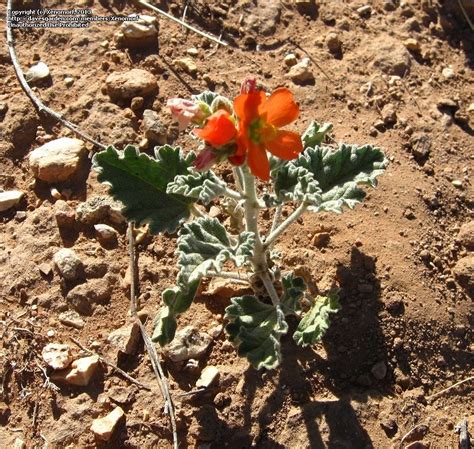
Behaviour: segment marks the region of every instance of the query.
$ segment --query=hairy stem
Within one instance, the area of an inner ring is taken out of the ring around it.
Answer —
[[[283,205],[279,204],[276,208],[273,218],[270,234],[276,229],[280,222],[282,213]]]
[[[254,271],[261,279],[272,301],[275,306],[279,305],[279,298],[272,281],[269,272],[266,255],[266,250],[263,245],[258,226],[258,217],[260,206],[257,195],[254,176],[249,171],[245,165],[242,169],[244,191],[245,195],[244,210],[246,226],[246,231],[254,233],[255,237],[254,256],[253,254],[252,263]]]
[[[190,207],[190,210],[193,216],[200,218],[206,217],[206,215],[198,209],[194,203],[192,203]]]
[[[230,188],[226,187],[224,191],[224,194],[230,198],[234,199],[238,201],[242,200],[243,199],[242,194],[237,191]]]
[[[265,240],[264,245],[264,249],[268,249],[283,232],[305,212],[309,205],[303,202],[292,214],[269,234]]]

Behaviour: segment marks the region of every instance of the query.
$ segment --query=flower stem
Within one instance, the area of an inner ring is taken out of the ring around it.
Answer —
[[[302,203],[292,214],[275,229],[265,238],[264,247],[265,250],[269,248],[282,233],[305,212],[308,207],[308,203]]]
[[[264,248],[258,227],[258,216],[260,208],[259,201],[257,195],[254,176],[249,171],[247,167],[243,165],[242,170],[242,178],[245,197],[244,206],[244,211],[246,226],[246,231],[254,233],[255,241],[254,252],[252,262],[254,273],[260,277],[272,301],[275,306],[279,305],[280,300],[272,281],[269,271],[266,255],[266,249]]]

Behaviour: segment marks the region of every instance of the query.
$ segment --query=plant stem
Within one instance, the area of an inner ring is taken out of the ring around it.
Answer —
[[[268,249],[283,232],[295,221],[305,212],[309,205],[303,202],[292,214],[275,229],[272,231],[270,233],[265,240],[264,249]]]
[[[243,165],[242,169],[243,179],[243,184],[245,196],[244,208],[246,231],[254,233],[255,238],[254,255],[253,253],[252,263],[254,271],[261,279],[272,301],[275,306],[279,305],[279,298],[270,276],[266,255],[266,249],[264,248],[258,227],[258,215],[260,208],[259,201],[257,195],[254,176],[249,171],[247,167]]]
[[[226,187],[224,191],[224,194],[230,198],[234,199],[238,201],[242,200],[243,199],[242,194],[237,191],[230,188]]]
[[[282,213],[283,205],[278,205],[276,208],[271,227],[270,234],[276,229],[280,221]]]
[[[205,217],[206,215],[198,209],[194,203],[192,203],[190,207],[190,210],[192,214],[196,217],[201,218]]]

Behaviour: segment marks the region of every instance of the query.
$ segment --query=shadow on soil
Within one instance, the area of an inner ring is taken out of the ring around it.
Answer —
[[[291,331],[282,341],[283,362],[277,372],[266,373],[249,368],[244,374],[244,385],[241,392],[243,406],[229,406],[230,415],[238,414],[237,424],[229,424],[232,420],[219,418],[215,409],[209,405],[201,405],[202,412],[207,415],[206,420],[211,419],[216,430],[211,447],[246,448],[267,448],[306,447],[317,449],[340,448],[368,449],[374,447],[372,441],[360,422],[350,401],[366,403],[369,397],[388,395],[392,392],[392,376],[378,373],[379,381],[370,370],[378,362],[386,362],[387,356],[385,341],[377,315],[382,307],[380,300],[380,283],[376,276],[375,259],[354,248],[351,253],[350,264],[338,266],[337,275],[340,285],[341,309],[323,340],[324,351],[298,347],[290,336],[296,327],[296,321],[290,324]],[[315,396],[321,396],[321,391],[330,391],[329,397],[315,400]],[[202,397],[201,404],[207,401]],[[279,442],[274,439],[277,434]]]

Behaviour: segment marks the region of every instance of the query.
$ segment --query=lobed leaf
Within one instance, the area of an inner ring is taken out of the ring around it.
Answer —
[[[248,263],[253,254],[254,242],[254,234],[250,232],[244,232],[240,233],[235,243],[231,242],[231,238],[217,219],[207,218],[200,218],[183,226],[180,232],[177,244],[178,263],[180,270],[177,280],[177,285],[164,291],[163,296],[164,305],[155,320],[155,327],[152,339],[163,345],[170,342],[174,337],[176,329],[176,317],[188,309],[192,302],[198,289],[201,279],[211,271],[220,272],[225,262],[231,259],[238,268]]]
[[[175,177],[173,181],[168,184],[167,189],[167,193],[172,194],[177,194],[198,200],[205,204],[209,204],[214,199],[223,193],[226,188],[226,183],[218,178],[212,171],[207,171],[203,172],[193,172],[186,175],[179,175]]]
[[[276,368],[280,362],[281,358],[281,350],[280,337],[288,332],[288,328],[284,314],[280,307],[276,307],[262,302],[254,296],[247,295],[241,297],[231,298],[232,304],[226,308],[226,317],[230,322],[226,327],[226,332],[228,333],[230,341],[237,345],[239,355],[246,357],[255,369],[259,369],[263,368],[270,369]]]
[[[206,104],[209,108],[210,109],[213,102],[219,95],[220,94],[213,92],[209,91],[205,91],[201,93],[196,95],[192,95],[192,99],[195,101],[202,102]]]
[[[337,295],[334,293],[330,293],[327,297],[318,296],[316,299],[314,304],[301,320],[293,336],[294,339],[297,344],[304,347],[315,343],[320,340],[327,330],[330,323],[330,314],[334,314],[340,310],[340,306]]]
[[[290,314],[294,314],[301,311],[300,300],[303,296],[306,289],[306,285],[302,277],[295,277],[293,273],[289,273],[282,278],[283,293],[281,299],[281,306],[283,311],[286,315]]]
[[[313,120],[306,130],[302,135],[303,148],[307,148],[309,147],[313,148],[322,144],[327,136],[333,129],[333,125],[330,123],[325,123],[321,124]]]
[[[343,206],[353,207],[362,201],[365,196],[364,191],[358,187],[360,184],[375,187],[377,183],[376,179],[385,169],[388,162],[381,150],[371,145],[358,146],[342,144],[336,149],[325,146],[310,147],[305,149],[297,159],[280,165],[272,173],[275,188],[276,202],[295,201],[304,201],[310,205],[309,210],[341,212]]]
[[[177,194],[167,194],[167,185],[178,175],[186,174],[191,163],[195,156],[193,152],[184,156],[180,148],[174,148],[168,145],[155,148],[155,159],[139,151],[133,146],[129,145],[123,151],[118,151],[112,146],[101,152],[95,154],[92,161],[94,169],[99,172],[98,179],[99,181],[110,185],[110,194],[124,204],[124,215],[128,221],[133,221],[139,224],[149,223],[151,233],[156,234],[165,231],[171,233],[175,232],[179,225],[190,216],[190,205],[196,200]]]

